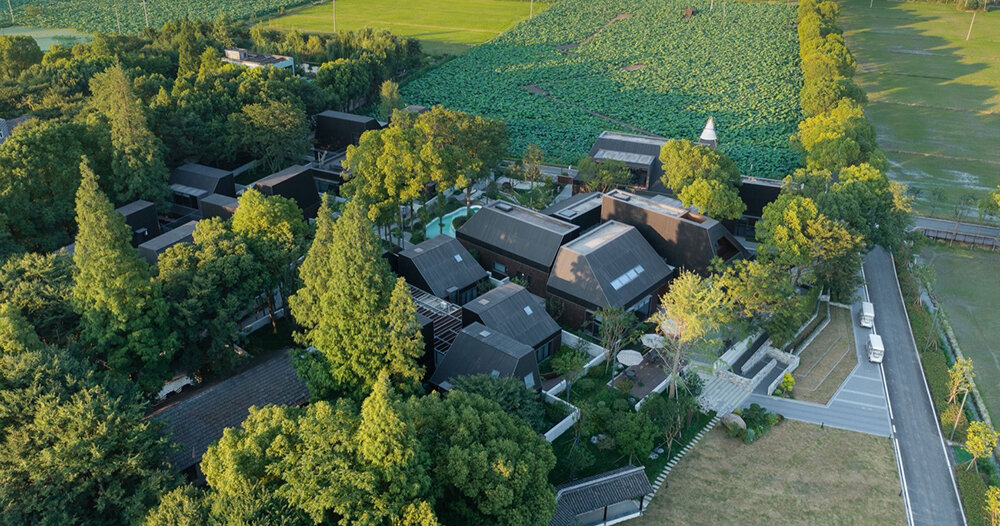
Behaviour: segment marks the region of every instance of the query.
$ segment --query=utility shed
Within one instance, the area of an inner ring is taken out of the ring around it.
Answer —
[[[481,323],[490,329],[497,330],[534,349],[537,361],[542,361],[559,349],[561,342],[561,328],[546,310],[544,300],[517,284],[508,282],[487,292],[463,306],[463,325],[467,326],[477,322]]]
[[[318,148],[333,151],[345,150],[350,145],[357,145],[364,131],[381,129],[381,125],[375,118],[343,112],[329,110],[315,115],[316,125],[315,140]]]
[[[615,523],[642,515],[648,495],[653,493],[643,466],[627,466],[621,468],[558,486],[556,496],[557,508],[548,526],[592,526]]]
[[[207,218],[218,217],[224,220],[232,217],[238,205],[238,200],[234,197],[227,196],[219,194],[210,194],[200,200],[199,205],[201,214],[203,218]]]
[[[116,209],[116,211],[124,216],[127,223],[133,232],[132,245],[136,247],[148,240],[159,236],[161,232],[155,205],[151,202],[144,200],[137,200]]]
[[[320,204],[320,198],[310,167],[295,165],[265,177],[255,182],[250,185],[266,195],[272,196],[277,195],[295,200],[306,218],[315,218]]]
[[[197,221],[190,221],[172,230],[166,232],[139,245],[138,249],[141,256],[151,265],[156,264],[159,256],[167,249],[172,246],[182,242],[193,242],[193,233],[197,225]]]
[[[585,192],[574,195],[569,198],[554,204],[542,210],[543,214],[577,225],[584,231],[600,223],[601,217],[602,194],[598,192]]]
[[[203,387],[151,413],[150,418],[162,421],[174,442],[182,446],[181,450],[168,453],[168,460],[177,470],[182,471],[197,465],[211,444],[221,438],[225,429],[239,427],[248,415],[250,406],[261,407],[269,404],[284,405],[301,405],[309,399],[309,393],[305,384],[298,376],[287,353],[279,353],[241,373],[214,384]]]
[[[588,155],[598,162],[605,160],[614,160],[623,162],[633,174],[632,185],[649,191],[659,184],[659,180],[663,174],[662,164],[659,159],[660,149],[668,141],[663,138],[609,131],[603,131],[598,137]]]
[[[456,240],[450,236],[440,235],[398,253],[398,273],[410,283],[438,297],[459,304],[472,300],[478,295],[478,283],[488,278],[487,273],[464,247]]]
[[[541,386],[536,358],[532,348],[496,330],[490,329],[478,322],[465,327],[458,334],[454,342],[439,364],[429,382],[445,390],[450,390],[454,379],[458,377],[480,374],[487,374],[497,377],[510,377],[522,380],[527,388],[540,389]]]
[[[702,275],[708,275],[712,258],[719,257],[724,262],[749,257],[749,253],[723,225],[710,217],[695,213],[681,205],[679,201],[661,196],[647,198],[630,193],[616,190],[603,195],[602,220],[619,222],[634,226],[661,257],[676,267],[689,269]]]
[[[602,224],[585,235],[565,245],[560,249],[547,285],[549,295],[564,301],[563,321],[575,326],[584,326],[599,308],[618,307],[633,311],[644,317],[650,314],[656,305],[660,289],[666,285],[674,270],[646,241],[636,228],[616,221],[610,221]]]
[[[492,272],[505,276],[524,278],[529,283],[528,289],[539,295],[544,294],[544,285],[556,254],[562,244],[576,237],[580,229],[577,225],[551,217],[526,208],[504,202],[495,202],[483,207],[466,221],[456,232],[456,238],[470,251],[475,250],[483,267]]]
[[[199,209],[199,200],[211,194],[218,194],[235,197],[235,186],[234,177],[232,172],[194,163],[189,163],[176,168],[172,171],[169,179],[169,183],[174,195],[173,199],[176,204],[193,209]]]

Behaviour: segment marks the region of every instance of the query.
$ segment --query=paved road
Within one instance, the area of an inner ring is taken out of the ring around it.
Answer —
[[[857,364],[827,404],[823,404],[785,399],[757,394],[752,395],[744,404],[757,403],[773,412],[777,412],[787,418],[884,437],[892,436],[882,371],[879,366],[868,361],[864,350],[870,330],[862,328],[858,325],[861,297],[865,293],[862,287],[858,301],[851,307],[851,312]]]
[[[921,230],[925,229],[951,232],[955,232],[955,222],[950,220],[936,219],[919,216],[914,216],[914,225],[916,229]],[[958,230],[958,234],[962,234],[997,238],[995,237],[1000,237],[1000,228],[989,226],[966,223],[960,223]]]
[[[866,256],[863,267],[868,283],[868,290],[875,307],[877,332],[882,336],[886,349],[883,367],[889,395],[891,422],[895,432],[894,437],[901,464],[902,480],[913,525],[965,525],[965,518],[958,498],[950,461],[944,446],[900,293],[892,261],[888,253],[879,247]]]

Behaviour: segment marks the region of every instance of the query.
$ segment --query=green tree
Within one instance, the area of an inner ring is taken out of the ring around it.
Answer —
[[[157,203],[161,209],[166,207],[170,191],[168,184],[169,173],[164,163],[163,144],[149,129],[143,106],[134,91],[132,82],[119,63],[94,76],[90,82],[93,104],[109,121],[111,132],[111,167],[113,176],[109,185],[113,201],[119,205],[139,199],[145,199]]]
[[[549,471],[556,465],[551,445],[518,418],[507,413],[496,403],[470,393],[456,391],[443,398],[434,394],[412,402],[417,433],[432,458],[432,488],[435,498],[435,511],[443,524],[545,525],[555,512],[554,488],[548,482]]]
[[[635,457],[643,458],[649,455],[653,448],[657,430],[646,413],[632,411],[628,411],[619,414],[615,420],[614,429],[614,437],[616,446],[622,454],[628,455],[630,466]]]
[[[661,149],[660,158],[664,172],[662,183],[676,194],[685,206],[697,206],[703,213],[722,219],[739,218],[746,209],[738,195],[737,188],[742,182],[737,165],[727,156],[706,146],[695,144],[686,140],[669,140]]]
[[[974,380],[975,374],[973,368],[972,360],[968,358],[958,358],[948,371],[948,404],[954,404],[957,400],[957,396],[964,390],[971,390],[974,386]]]
[[[145,526],[201,526],[209,523],[209,508],[201,491],[193,486],[186,485],[176,488],[162,496],[158,505],[148,511],[142,523]]]
[[[889,180],[881,170],[869,164],[848,167],[841,171],[838,181],[831,186],[829,191],[816,199],[820,209],[826,217],[843,222],[855,235],[861,235],[866,243],[866,248],[881,245],[891,250],[901,246],[903,238],[910,220],[911,200],[907,194],[905,185]]]
[[[0,268],[0,304],[8,303],[33,322],[38,335],[49,344],[63,343],[76,329],[79,319],[73,308],[72,299],[73,277],[73,259],[62,252],[49,254],[30,253],[8,259]]]
[[[991,454],[997,445],[998,437],[997,433],[987,424],[981,421],[971,421],[967,433],[965,448],[972,457],[967,466],[967,470],[976,464],[977,460],[985,457]]]
[[[88,133],[87,127],[79,124],[56,121],[42,121],[23,125],[0,147],[0,209],[0,213],[6,214],[13,240],[33,250],[51,252],[69,243],[74,224],[73,197],[79,184],[79,161],[84,152],[80,138]]]
[[[316,229],[308,250],[298,270],[301,286],[289,299],[290,310],[298,325],[306,331],[313,329],[317,326],[321,317],[321,297],[330,290],[330,266],[331,250],[335,240],[335,222],[327,194],[323,194],[315,225]],[[296,333],[296,340],[303,344],[309,345],[307,337],[302,333]]]
[[[243,144],[250,154],[260,158],[272,172],[278,171],[286,157],[290,156],[296,159],[306,152],[309,144],[307,119],[304,111],[299,105],[284,101],[270,100],[265,102],[243,105],[241,112],[231,115],[232,134],[243,139]]]
[[[393,279],[387,264],[381,256],[382,249],[360,202],[355,199],[348,203],[341,217],[332,226],[332,239],[326,250],[310,250],[309,274],[302,274],[306,294],[291,300],[293,312],[298,319],[307,312],[314,316],[302,335],[303,342],[315,346],[319,354],[304,354],[299,363],[300,371],[310,369],[317,360],[325,364],[335,385],[322,385],[323,376],[306,376],[321,381],[310,385],[311,392],[340,392],[360,398],[365,396],[382,370],[387,369],[394,375],[394,379],[408,384],[422,374],[409,350],[415,349],[415,336],[408,342],[404,339],[389,346],[387,332],[391,319],[395,328],[406,322],[405,303],[400,297],[400,284]]]
[[[105,376],[91,372],[92,367],[64,350],[43,345],[30,325],[12,306],[3,303],[0,307],[0,477],[0,509],[6,522],[13,524],[101,524],[138,521],[163,490],[175,483],[175,476],[163,468],[162,459],[167,451],[167,439],[145,418],[146,404],[128,383],[106,382]]]
[[[581,159],[577,164],[578,176],[583,182],[584,190],[588,192],[607,192],[630,183],[632,176],[630,170],[623,162],[614,160],[605,160],[598,163],[588,156]]]
[[[584,351],[578,348],[569,347],[565,347],[550,358],[552,370],[566,381],[566,400],[570,401],[572,385],[586,372],[583,368],[589,360],[590,356]],[[585,340],[577,340],[582,344]]]
[[[309,227],[295,201],[281,196],[267,196],[254,189],[248,189],[239,197],[239,205],[231,219],[231,231],[244,240],[255,258],[267,271],[264,291],[265,295],[273,330],[277,332],[275,314],[274,291],[286,298],[286,292],[291,288],[294,278],[294,271],[292,267],[305,250],[306,237]]]
[[[453,384],[452,391],[461,391],[475,394],[498,403],[508,413],[519,417],[538,433],[546,430],[544,418],[544,408],[535,391],[526,387],[522,381],[516,378],[506,377],[495,377],[485,374],[462,376],[455,379]]]
[[[841,99],[838,105],[830,111],[810,117],[800,123],[798,133],[792,137],[792,142],[804,152],[807,168],[812,170],[823,169],[836,172],[854,164],[867,163],[885,170],[887,163],[884,155],[877,147],[874,129],[866,118],[860,105],[853,100]]]
[[[697,347],[709,347],[717,331],[731,318],[731,310],[724,293],[718,285],[704,279],[692,272],[685,270],[673,281],[669,291],[661,297],[661,308],[651,316],[650,320],[656,324],[656,330],[663,335],[663,347],[656,349],[664,360],[666,371],[670,380],[670,397],[675,398],[681,365],[688,354],[697,350]]]
[[[245,240],[233,234],[219,218],[200,220],[193,233],[194,243],[182,243],[169,248],[159,256],[157,266],[159,272],[156,280],[161,286],[170,310],[170,316],[183,348],[179,362],[185,371],[222,372],[236,364],[240,359],[232,345],[242,337],[239,323],[256,304],[256,299],[266,287],[268,271],[254,256]]]
[[[638,321],[634,314],[620,307],[604,307],[594,312],[594,324],[599,324],[598,333],[603,347],[609,351],[605,358],[606,362],[606,371],[610,370],[611,365],[617,358],[619,352],[625,344],[632,330],[636,325]]]
[[[151,281],[148,266],[130,244],[132,233],[125,221],[99,189],[97,177],[84,161],[80,167],[82,179],[76,197],[76,211],[78,230],[74,252],[74,283],[72,295],[77,312],[81,315],[81,342],[88,351],[104,360],[109,368],[119,374],[132,376],[147,391],[158,389],[169,375],[169,363],[177,347],[177,337],[169,328],[167,307],[158,284]]]
[[[403,102],[399,93],[399,87],[397,83],[391,80],[386,80],[381,85],[380,92],[379,116],[384,121],[388,121],[395,110],[400,110],[404,108]]]
[[[529,182],[529,197],[528,206],[532,208],[536,207],[536,199],[535,186],[543,176],[541,168],[544,162],[544,152],[536,145],[532,144],[527,146],[521,160],[511,171],[512,176],[523,180]]]
[[[787,308],[790,299],[794,293],[794,288],[788,279],[786,270],[777,264],[758,259],[754,260],[738,260],[727,266],[720,275],[716,276],[715,280],[728,297],[728,301],[733,307],[737,315],[743,318],[761,318],[765,320]]]
[[[0,78],[17,79],[21,72],[42,61],[43,54],[34,38],[23,35],[0,35]]]
[[[717,219],[736,219],[741,218],[747,207],[740,198],[736,187],[724,184],[720,180],[699,178],[683,188],[678,195],[683,205],[697,207],[700,212]]]

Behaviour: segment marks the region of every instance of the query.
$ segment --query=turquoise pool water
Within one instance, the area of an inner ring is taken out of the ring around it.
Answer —
[[[448,214],[443,217],[443,231],[440,227],[440,224],[436,217],[425,228],[426,239],[430,239],[443,233],[451,237],[455,237],[455,232],[452,223],[455,218],[466,216],[466,208],[464,206]],[[482,207],[478,205],[470,207],[473,214]]]

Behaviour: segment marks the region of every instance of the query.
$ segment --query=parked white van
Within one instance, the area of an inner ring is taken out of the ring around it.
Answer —
[[[867,345],[866,345],[869,360],[874,363],[882,363],[885,351],[882,339],[878,334],[870,334]]]
[[[872,328],[874,324],[874,319],[875,315],[874,308],[873,304],[869,302],[862,302],[861,306],[860,321],[860,326],[867,328]]]

